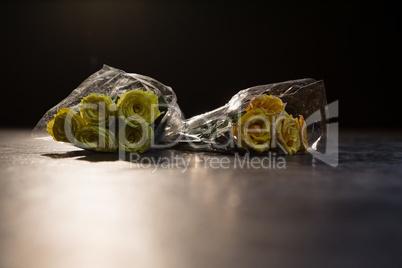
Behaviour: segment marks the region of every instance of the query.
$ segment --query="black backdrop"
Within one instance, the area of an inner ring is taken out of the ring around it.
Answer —
[[[346,1],[316,1],[307,3],[282,1],[230,1],[225,2],[209,1],[192,2],[178,1],[43,1],[35,2],[11,1],[1,3],[1,54],[2,60],[1,93],[2,97],[1,114],[1,127],[14,126],[33,127],[45,112],[65,97],[87,77],[106,64],[126,71],[148,75],[173,88],[178,96],[179,104],[187,117],[213,109],[224,104],[238,91],[251,86],[307,77],[325,80],[329,102],[339,100],[340,108],[339,122],[341,127],[395,127],[401,119],[396,111],[400,104],[397,94],[400,88],[399,79],[401,72],[401,30],[396,8],[386,2],[370,2],[363,5]]]

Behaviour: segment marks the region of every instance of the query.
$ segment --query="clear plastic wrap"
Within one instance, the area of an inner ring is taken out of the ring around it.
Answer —
[[[254,97],[264,94],[279,97],[285,104],[287,114],[302,115],[306,120],[307,138],[309,149],[320,151],[325,150],[326,122],[319,120],[325,112],[327,102],[326,100],[325,87],[323,81],[317,81],[313,79],[301,79],[253,87],[242,90],[232,97],[228,103],[221,107],[209,112],[195,116],[184,121],[181,135],[181,139],[178,145],[181,148],[198,151],[205,151],[227,153],[242,152],[249,151],[234,144],[232,130],[237,121],[245,114],[246,109]],[[287,153],[283,150],[277,150],[278,153]],[[259,153],[252,150],[251,153]]]
[[[131,73],[127,73],[121,70],[105,65],[101,69],[93,74],[83,82],[67,97],[58,104],[45,113],[43,117],[39,120],[32,133],[33,138],[51,138],[47,130],[48,124],[64,107],[74,111],[79,111],[81,100],[92,93],[103,94],[115,100],[127,92],[135,90],[140,90],[146,92],[153,92],[152,95],[156,95],[159,99],[159,105],[165,106],[166,109],[160,114],[159,118],[155,121],[153,133],[154,133],[153,144],[164,143],[169,143],[175,140],[181,129],[183,120],[183,115],[177,103],[177,98],[175,93],[172,88],[165,85],[152,78],[143,75]]]
[[[212,111],[184,120],[183,115],[177,103],[177,98],[173,90],[152,78],[137,74],[132,74],[104,65],[102,69],[92,75],[82,83],[66,98],[47,112],[39,121],[32,133],[35,138],[50,138],[50,134],[55,140],[69,142],[78,147],[103,152],[125,151],[142,153],[150,148],[175,148],[196,151],[204,151],[225,153],[246,152],[261,154],[270,151],[287,154],[301,153],[313,150],[319,152],[324,152],[326,144],[327,122],[320,118],[327,118],[327,104],[324,83],[313,79],[302,79],[253,87],[239,91],[226,105]]]

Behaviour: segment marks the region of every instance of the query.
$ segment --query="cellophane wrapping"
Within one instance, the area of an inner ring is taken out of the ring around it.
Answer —
[[[90,76],[71,92],[71,94],[55,106],[46,112],[36,125],[32,133],[33,138],[51,139],[46,129],[48,123],[61,108],[68,108],[73,110],[77,110],[82,98],[87,96],[92,93],[104,94],[113,98],[117,98],[129,91],[139,89],[145,91],[154,92],[158,97],[162,96],[166,104],[167,110],[158,121],[158,125],[154,128],[154,135],[155,143],[168,143],[176,139],[181,130],[183,119],[182,113],[177,103],[177,98],[175,93],[171,87],[167,86],[152,78],[147,76],[133,73],[127,73],[121,70],[105,65],[104,64],[103,68]]]
[[[286,105],[286,109],[287,113],[295,115],[301,115],[306,119],[307,125],[307,139],[309,148],[318,151],[325,151],[326,124],[325,120],[320,120],[321,117],[325,118],[326,107],[327,103],[324,82],[308,78],[264,85],[256,86],[242,90],[233,96],[228,103],[216,109],[206,113],[192,117],[184,121],[181,136],[181,140],[178,146],[189,150],[200,151],[218,152],[223,153],[246,152],[237,146],[231,146],[233,138],[231,130],[236,122],[232,119],[239,115],[243,114],[253,97],[263,94],[272,95],[280,98]]]

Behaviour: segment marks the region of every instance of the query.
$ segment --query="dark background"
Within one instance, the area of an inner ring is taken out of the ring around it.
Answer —
[[[225,104],[239,90],[256,85],[309,77],[324,80],[329,102],[339,100],[340,108],[339,122],[341,127],[375,128],[382,127],[398,127],[401,120],[396,110],[401,104],[399,99],[401,67],[401,29],[396,7],[386,2],[352,3],[348,1],[311,1],[307,3],[283,1],[231,1],[226,2],[206,1],[195,2],[175,1],[91,1],[47,1],[33,2],[14,1],[0,3],[1,17],[1,62],[2,66],[1,87],[2,102],[0,115],[2,127],[12,126],[33,127],[45,112],[64,98],[86,78],[106,64],[126,71],[150,76],[173,88],[178,96],[178,102],[187,118]]]

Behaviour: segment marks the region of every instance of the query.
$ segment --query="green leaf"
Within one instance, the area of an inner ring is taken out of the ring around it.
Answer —
[[[235,123],[243,116],[246,114],[246,111],[244,111],[238,114],[235,114],[232,119],[232,122]]]
[[[159,142],[160,138],[161,138],[167,124],[168,120],[166,120],[162,121],[165,115],[165,110],[164,112],[160,114],[160,116],[152,123],[155,133],[154,131],[155,142]]]
[[[112,102],[116,103],[117,105],[117,103],[120,98],[120,96],[116,96],[112,98],[111,97]]]
[[[227,118],[222,124],[220,127],[221,128],[226,128],[229,124],[230,120],[229,122],[229,118]]]
[[[167,103],[164,98],[163,95],[159,97],[158,100],[158,107],[161,113],[161,114],[167,111],[168,109]]]

